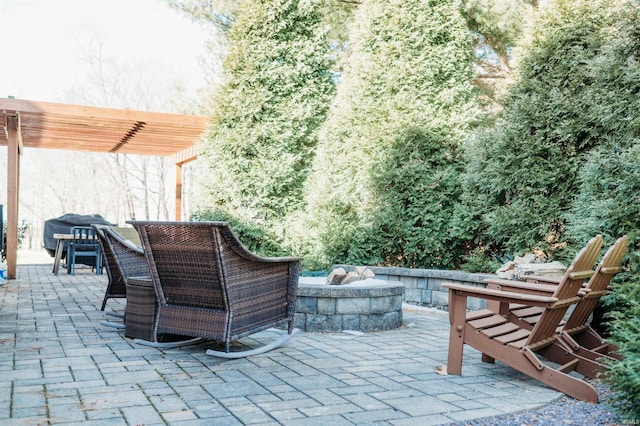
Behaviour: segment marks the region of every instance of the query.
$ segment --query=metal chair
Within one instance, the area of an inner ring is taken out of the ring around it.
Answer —
[[[67,257],[67,273],[75,276],[75,267],[76,263],[80,263],[87,264],[88,259],[94,258],[93,267],[98,275],[102,273],[101,260],[102,254],[99,242],[96,236],[94,228],[88,227],[77,226],[71,228],[72,239],[68,242]]]

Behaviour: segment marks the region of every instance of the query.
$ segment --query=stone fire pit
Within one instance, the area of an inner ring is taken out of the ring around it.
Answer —
[[[348,330],[365,332],[394,329],[402,325],[402,304],[404,292],[404,286],[401,282],[372,279],[364,280],[342,285],[330,285],[326,284],[327,277],[301,277],[298,288],[294,326],[304,331],[317,332],[332,332]]]

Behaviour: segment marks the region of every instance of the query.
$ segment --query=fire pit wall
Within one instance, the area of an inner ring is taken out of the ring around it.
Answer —
[[[351,330],[366,332],[393,329],[402,325],[402,303],[448,310],[448,289],[442,286],[446,283],[454,283],[485,287],[484,279],[496,275],[467,273],[462,271],[379,267],[369,267],[375,274],[374,285],[366,285],[366,281],[356,285],[325,285],[326,277],[301,277],[297,294],[295,326],[305,331],[328,332]],[[483,309],[486,305],[482,299],[468,298],[468,309]],[[354,270],[354,266],[346,265],[335,265],[334,269],[342,266],[347,272]]]
[[[404,297],[403,301],[409,304],[420,306],[431,307],[448,311],[448,290],[442,284],[451,283],[462,284],[486,288],[484,280],[490,277],[496,278],[495,274],[468,273],[463,271],[383,267],[369,267],[375,274],[376,279],[401,282],[405,287]],[[469,297],[467,305],[468,310],[482,309],[486,307],[484,300]],[[347,271],[353,270],[355,266],[345,265],[334,265],[334,268],[342,267]]]
[[[296,312],[294,319],[294,326],[308,332],[333,332],[347,330],[365,332],[394,329],[402,325],[402,305],[404,290],[404,285],[399,281],[375,280],[369,280],[343,285],[326,285],[326,277],[301,277],[297,293]]]
[[[434,269],[390,268],[372,266],[368,268],[376,274],[375,278],[380,280],[401,282],[405,288],[403,301],[409,304],[419,306],[425,306],[439,309],[448,310],[449,306],[449,290],[441,285],[449,283],[486,287],[484,280],[488,278],[495,278],[496,274],[477,274],[468,272]],[[467,309],[473,310],[485,308],[483,300],[470,297],[467,303]],[[334,268],[343,268],[348,272],[353,270],[355,266],[347,265],[334,265]]]

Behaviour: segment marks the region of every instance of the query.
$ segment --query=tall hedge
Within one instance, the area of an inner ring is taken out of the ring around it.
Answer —
[[[450,214],[452,199],[440,204],[433,197],[439,188],[455,187],[455,174],[449,169],[456,166],[455,148],[477,115],[472,65],[473,59],[470,35],[456,2],[448,0],[429,1],[411,0],[403,2],[385,0],[361,3],[356,13],[350,39],[352,52],[338,87],[338,94],[326,124],[321,133],[321,140],[307,194],[309,215],[304,229],[310,237],[308,250],[320,263],[347,262],[373,264],[425,266],[436,265],[445,266],[440,253],[446,238],[446,219]]]
[[[605,379],[615,391],[616,407],[633,422],[640,419],[640,291],[640,38],[640,5],[636,2],[618,2],[615,9],[617,20],[608,30],[610,37],[601,50],[597,61],[589,65],[598,90],[594,95],[598,100],[597,112],[607,130],[602,136],[601,144],[586,157],[580,171],[579,188],[572,208],[568,215],[567,241],[578,241],[596,233],[602,233],[610,245],[618,237],[626,234],[631,240],[625,263],[625,272],[615,278],[613,293],[605,297],[602,309],[606,312],[602,327],[621,348],[622,361],[611,363],[609,375]]]
[[[241,223],[259,225],[280,241],[286,232],[288,216],[301,207],[303,186],[308,174],[316,145],[318,128],[323,123],[335,90],[331,69],[332,63],[317,1],[261,0],[242,2],[228,34],[229,52],[224,63],[224,82],[214,102],[210,131],[206,142],[205,155],[209,169],[201,180],[207,196],[200,206],[211,214],[200,213],[200,217],[215,218],[218,211],[222,217],[234,218]]]
[[[500,253],[517,254],[536,248],[542,254],[551,255],[561,244],[567,223],[566,215],[578,190],[578,173],[588,152],[602,143],[617,126],[603,112],[602,86],[594,71],[601,58],[601,51],[610,39],[610,29],[615,22],[615,0],[586,1],[556,0],[543,9],[533,29],[533,36],[517,71],[516,78],[502,102],[502,111],[490,128],[480,133],[469,154],[471,160],[466,178],[467,231],[495,251]]]

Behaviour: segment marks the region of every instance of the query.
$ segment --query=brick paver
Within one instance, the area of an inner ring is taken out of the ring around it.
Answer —
[[[200,425],[289,425],[414,425],[445,424],[535,407],[558,398],[559,393],[501,364],[483,364],[477,351],[466,347],[462,376],[441,376],[433,370],[446,362],[449,327],[446,313],[422,309],[405,309],[403,327],[394,330],[368,333],[301,333],[284,347],[258,356],[236,360],[225,360],[205,355],[205,351],[212,343],[166,350],[137,345],[124,337],[122,331],[100,325],[101,320],[115,321],[99,310],[107,280],[106,275],[97,276],[88,269],[79,269],[74,276],[51,274],[51,265],[18,265],[18,279],[0,284],[0,424],[17,424]],[[271,341],[281,330],[268,330],[240,342],[249,346]],[[124,300],[111,300],[107,308],[123,312]]]

